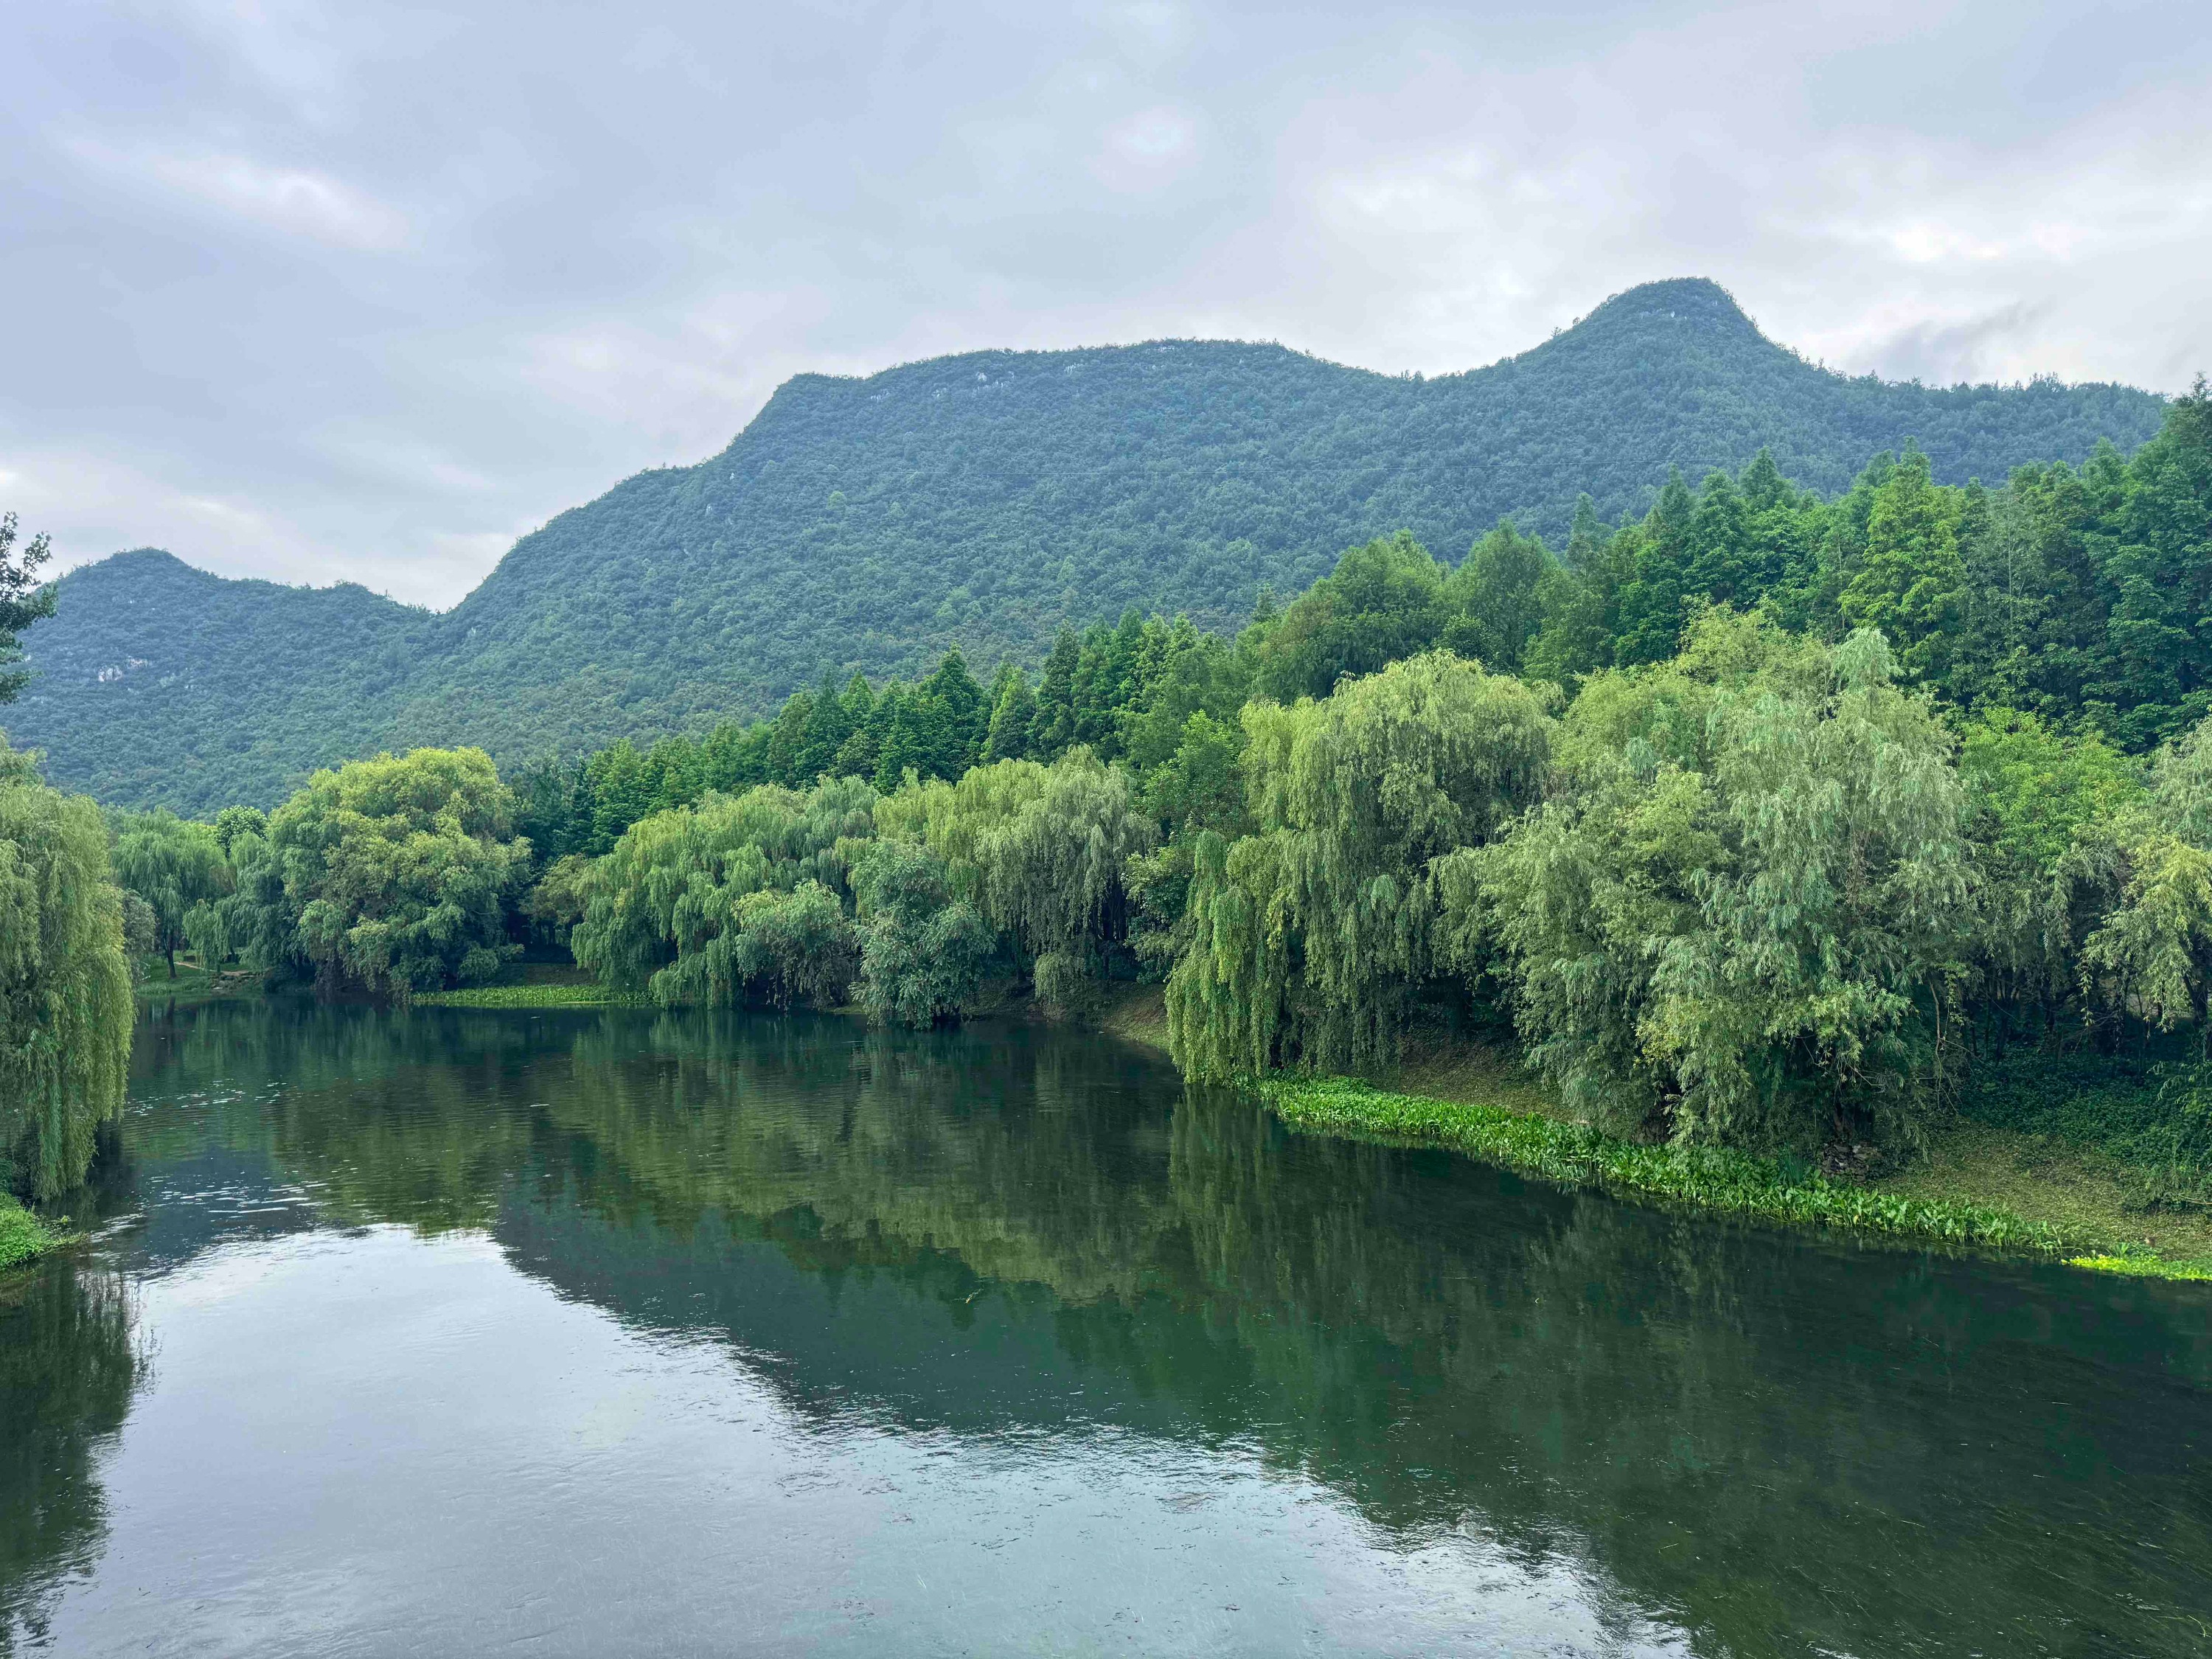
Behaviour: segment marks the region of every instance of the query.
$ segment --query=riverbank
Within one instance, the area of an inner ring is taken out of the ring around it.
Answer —
[[[172,975],[164,959],[157,956],[141,959],[138,977],[133,988],[135,999],[141,1004],[190,1004],[227,997],[259,994],[262,983],[260,973],[240,969],[211,972],[188,958],[179,962]]]
[[[1275,1078],[1255,1083],[1255,1092],[1288,1123],[1301,1131],[1449,1147],[1494,1164],[1555,1182],[1781,1224],[1822,1226],[2059,1260],[2093,1270],[2171,1279],[2212,1280],[2212,1242],[2203,1226],[2165,1224],[2161,1240],[2150,1217],[2122,1207],[2123,1184],[2081,1150],[2044,1146],[2030,1151],[1981,1126],[1964,1126],[1940,1140],[1925,1160],[1889,1179],[1857,1182],[1731,1151],[1636,1145],[1541,1112],[1385,1091],[1353,1079]]]
[[[1841,1179],[1741,1153],[1642,1146],[1601,1134],[1567,1113],[1510,1050],[1478,1042],[1416,1040],[1407,1046],[1392,1091],[1353,1079],[1273,1076],[1252,1087],[1286,1123],[1303,1132],[1445,1147],[1542,1180],[1784,1224],[1833,1226],[1905,1240],[1921,1239],[2058,1260],[2092,1270],[2176,1279],[2212,1280],[2212,1212],[2192,1207],[2145,1208],[2135,1172],[2094,1146],[1962,1118],[1938,1130],[1920,1158],[1862,1177]],[[1156,987],[1132,987],[1100,1006],[1092,1023],[1112,1036],[1167,1052],[1164,997]]]

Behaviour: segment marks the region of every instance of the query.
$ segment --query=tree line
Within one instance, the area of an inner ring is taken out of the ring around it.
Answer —
[[[1199,1077],[1289,1067],[1384,1072],[1413,1032],[1515,1036],[1566,1101],[1609,1128],[1687,1142],[1796,1150],[1916,1140],[1933,1118],[2038,1059],[2126,1071],[2117,1126],[2168,1194],[2198,1190],[2212,1146],[2212,1073],[2203,1060],[2212,968],[2212,642],[2198,629],[2212,559],[2212,399],[2200,384],[2136,456],[2022,470],[1996,489],[1938,485],[1916,453],[1880,457],[1833,501],[1795,489],[1763,455],[1739,475],[1670,481],[1649,514],[1608,528],[1585,507],[1562,550],[1501,523],[1453,567],[1403,533],[1361,544],[1286,606],[1267,598],[1233,639],[1156,616],[1060,635],[1035,681],[1017,664],[980,683],[956,650],[915,684],[823,681],[766,720],[525,767],[506,783],[477,750],[418,750],[323,772],[273,814],[231,808],[206,826],[152,814],[114,817],[114,859],[166,948],[397,994],[493,979],[520,951],[562,948],[611,985],[664,1002],[859,1003],[883,1019],[927,1024],[1013,994],[1073,1010],[1118,981],[1163,981],[1176,1059]]]

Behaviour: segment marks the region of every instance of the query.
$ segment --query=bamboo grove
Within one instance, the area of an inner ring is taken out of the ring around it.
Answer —
[[[2023,470],[1996,487],[1939,485],[1919,454],[1882,455],[1832,501],[1794,489],[1763,454],[1740,475],[1670,480],[1643,517],[1606,526],[1585,507],[1559,550],[1502,523],[1454,566],[1402,534],[1348,550],[1328,577],[1226,638],[1159,617],[1062,634],[1035,678],[1013,663],[980,682],[956,651],[917,684],[822,682],[764,722],[522,767],[503,783],[477,750],[421,750],[321,773],[276,813],[226,811],[214,825],[118,817],[117,859],[168,942],[265,969],[405,994],[494,979],[517,953],[561,951],[621,991],[670,1002],[860,1005],[881,1019],[926,1024],[1020,997],[1076,1011],[1122,982],[1163,982],[1175,1056],[1194,1076],[1301,1069],[1388,1074],[1410,1040],[1511,1040],[1575,1110],[1618,1133],[1772,1150],[1914,1141],[1939,1112],[2086,1109],[2165,1193],[2199,1192],[2212,1147],[2212,399],[2200,384],[2135,455]]]

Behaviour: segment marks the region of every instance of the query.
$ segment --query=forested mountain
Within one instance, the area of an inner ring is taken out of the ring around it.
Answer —
[[[434,618],[349,588],[316,593],[216,580],[147,553],[122,556],[65,578],[59,615],[26,637],[38,682],[9,721],[16,742],[47,747],[54,778],[112,800],[197,809],[278,796],[311,767],[382,744],[478,742],[504,759],[689,728],[763,710],[823,673],[918,676],[951,644],[983,670],[1010,658],[1039,664],[1058,629],[1140,608],[1219,628],[1243,619],[1264,585],[1288,596],[1327,574],[1343,547],[1403,528],[1452,560],[1504,515],[1559,542],[1582,492],[1607,521],[1648,509],[1674,471],[1741,470],[1764,446],[1781,474],[1826,495],[1844,490],[1872,454],[1916,439],[1936,480],[2000,479],[2022,463],[2084,459],[2101,438],[2130,451],[2158,428],[2161,399],[2118,386],[1932,388],[1835,375],[1767,341],[1718,286],[1690,279],[1631,289],[1540,347],[1480,370],[1426,380],[1343,368],[1273,345],[1181,341],[1051,353],[983,352],[906,366],[864,379],[794,377],[723,453],[696,466],[644,472],[525,538],[459,607]]]
[[[352,585],[316,589],[215,577],[156,549],[120,553],[64,577],[57,614],[25,637],[34,678],[18,703],[0,714],[19,744],[48,749],[47,772],[57,781],[112,803],[169,805],[190,810],[268,796],[324,759],[373,749],[388,726],[388,698],[438,618]]]

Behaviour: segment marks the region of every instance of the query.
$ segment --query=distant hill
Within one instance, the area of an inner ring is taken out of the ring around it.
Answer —
[[[205,811],[232,799],[272,800],[312,767],[378,744],[473,740],[504,759],[688,727],[767,708],[821,671],[914,673],[956,641],[981,671],[1009,656],[1036,661],[1060,624],[1109,618],[1133,605],[1226,626],[1245,616],[1263,582],[1288,595],[1326,572],[1344,545],[1402,526],[1453,559],[1504,514],[1556,537],[1581,490],[1609,518],[1644,508],[1669,471],[1740,467],[1764,444],[1800,484],[1840,491],[1875,452],[1917,439],[1942,479],[1999,478],[2024,461],[2082,459],[2102,437],[2130,449],[2157,429],[2162,399],[2117,385],[1930,387],[1837,375],[1765,339],[1719,286],[1693,278],[1635,288],[1534,349],[1479,370],[1425,380],[1342,368],[1273,345],[1180,341],[1056,352],[983,352],[911,364],[863,379],[794,376],[722,453],[697,465],[643,472],[524,538],[453,611],[434,617],[348,587],[313,592],[209,578],[150,551],[122,555],[64,578],[59,616],[25,636],[40,680],[5,720],[16,743],[46,745],[55,780],[114,799]]]
[[[437,617],[350,585],[317,589],[216,577],[155,549],[123,552],[64,576],[58,614],[23,636],[35,676],[19,703],[0,708],[0,723],[15,745],[48,748],[51,776],[112,805],[167,805],[197,812],[240,801],[266,805],[314,763],[374,748],[388,724],[388,697],[414,664]]]

